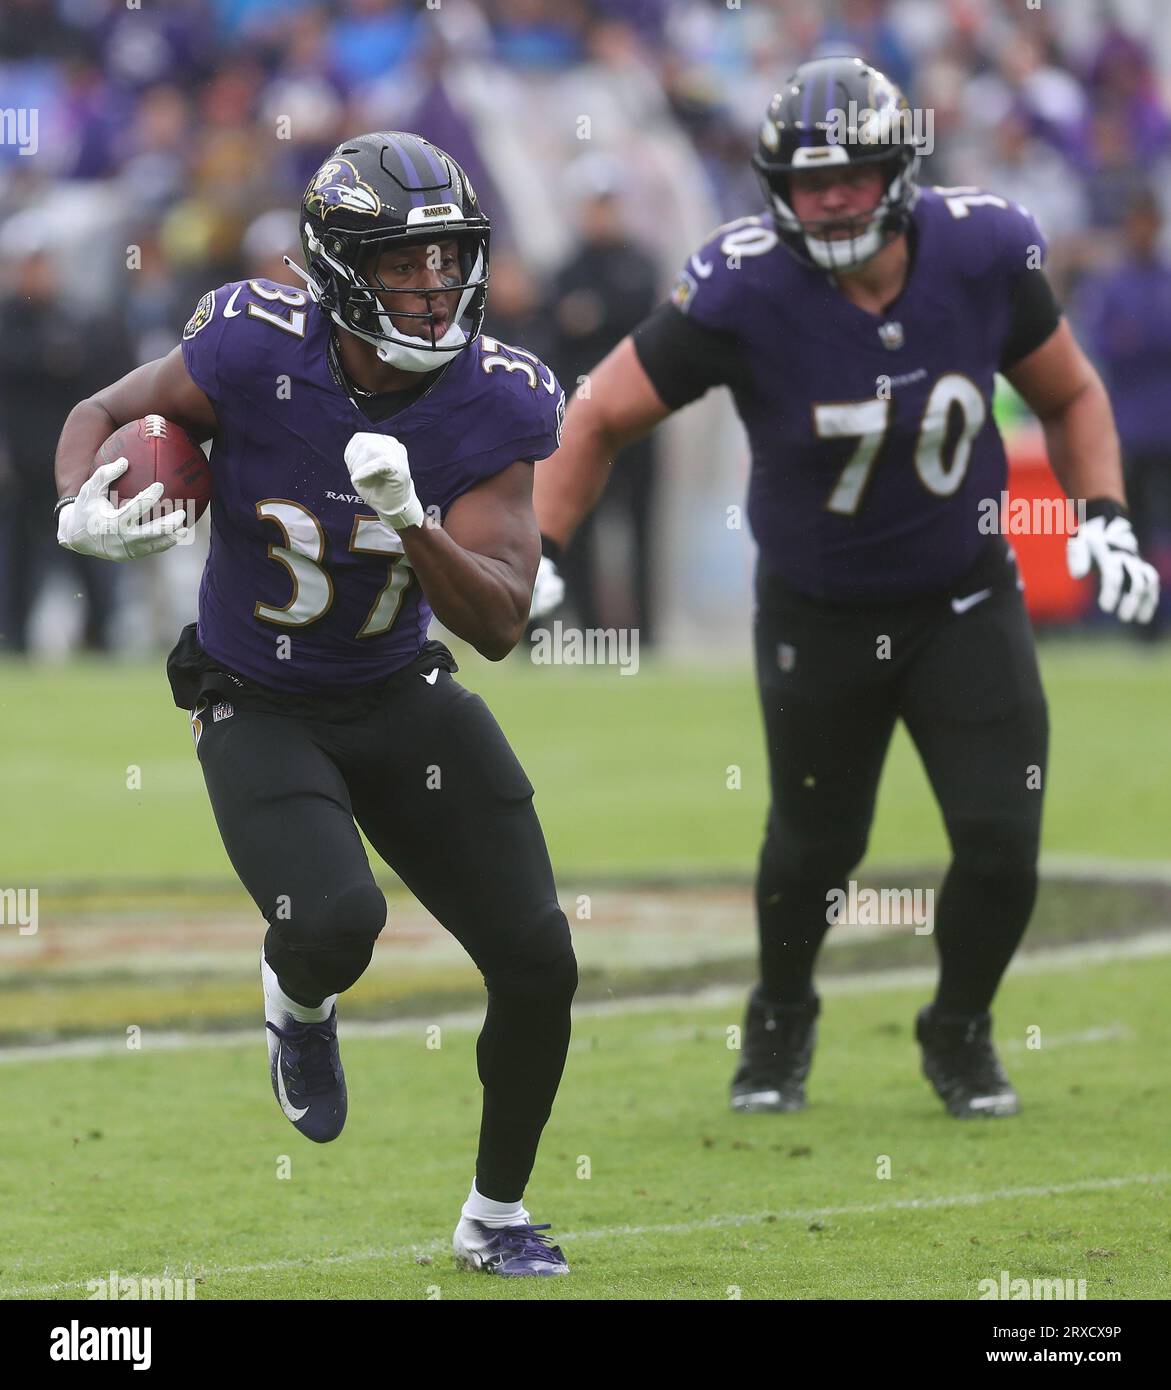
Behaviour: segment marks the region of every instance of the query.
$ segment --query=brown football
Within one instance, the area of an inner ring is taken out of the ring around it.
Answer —
[[[121,427],[101,445],[95,460],[95,467],[126,457],[130,463],[128,469],[112,483],[108,493],[115,504],[126,502],[157,481],[163,484],[163,495],[152,510],[151,518],[160,517],[181,508],[186,511],[185,525],[192,525],[202,514],[211,498],[211,472],[202,449],[181,426],[159,415],[148,415]]]

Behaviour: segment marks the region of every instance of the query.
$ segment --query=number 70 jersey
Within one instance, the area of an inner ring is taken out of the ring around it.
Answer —
[[[397,536],[354,491],[344,460],[344,449],[355,432],[390,434],[405,446],[418,496],[430,519],[441,521],[456,498],[518,461],[536,461],[556,450],[565,397],[551,370],[532,355],[482,335],[450,362],[427,392],[379,424],[365,417],[335,378],[327,357],[331,324],[302,291],[263,279],[229,284],[203,296],[184,332],[182,350],[188,373],[214,404],[219,427],[212,446],[211,546],[200,588],[197,640],[214,659],[267,687],[299,694],[343,690],[384,678],[413,660],[426,640],[431,612]]]
[[[780,244],[769,217],[743,218],[722,228],[689,260],[671,295],[677,309],[727,347],[723,357],[709,351],[718,383],[730,385],[751,445],[748,516],[764,568],[810,596],[846,603],[899,601],[943,588],[970,568],[988,539],[986,499],[998,499],[1008,476],[1004,448],[992,414],[994,376],[1003,361],[1013,322],[1014,294],[1023,275],[1042,266],[1045,240],[1024,208],[974,188],[923,189],[913,210],[913,258],[903,291],[883,313],[871,313],[850,301],[826,272],[801,264]]]

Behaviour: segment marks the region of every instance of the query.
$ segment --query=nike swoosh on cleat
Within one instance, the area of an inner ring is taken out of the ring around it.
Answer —
[[[1015,1098],[1010,1092],[996,1095],[972,1098],[969,1102],[969,1109],[985,1109],[995,1107],[1013,1102]]]
[[[278,1091],[278,1099],[282,1109],[286,1116],[290,1121],[296,1122],[307,1113],[308,1106],[299,1109],[291,1104],[286,1091],[281,1064],[283,1042],[278,1039],[278,1044],[275,1061]]]
[[[422,678],[429,684],[434,685],[437,679],[439,668],[436,668],[431,671],[426,673],[422,673]]]
[[[991,595],[993,590],[989,588],[964,597],[951,599],[951,607],[956,614],[961,614],[967,611]]]
[[[235,303],[240,292],[240,287],[237,287],[229,299],[224,309],[224,317],[227,318],[238,316],[242,312],[234,307]]]

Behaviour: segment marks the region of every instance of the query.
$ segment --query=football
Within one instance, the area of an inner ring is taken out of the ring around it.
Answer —
[[[211,473],[203,450],[180,425],[159,415],[152,414],[122,426],[107,438],[98,451],[95,467],[126,457],[130,466],[110,487],[110,497],[116,504],[129,500],[157,481],[163,484],[164,493],[150,513],[152,518],[163,516],[179,508],[186,509],[186,525],[192,525],[205,511],[211,497]]]

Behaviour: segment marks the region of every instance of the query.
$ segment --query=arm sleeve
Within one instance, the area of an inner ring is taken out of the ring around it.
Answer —
[[[998,368],[1003,374],[1045,342],[1057,327],[1062,314],[1045,274],[1041,269],[1025,270],[1014,282],[1011,291],[1011,313],[1008,332],[1001,354]]]
[[[668,303],[661,305],[640,324],[632,336],[637,355],[658,395],[672,409],[678,409],[699,398],[711,387],[734,384],[742,375],[740,348],[733,339],[703,326]]]

